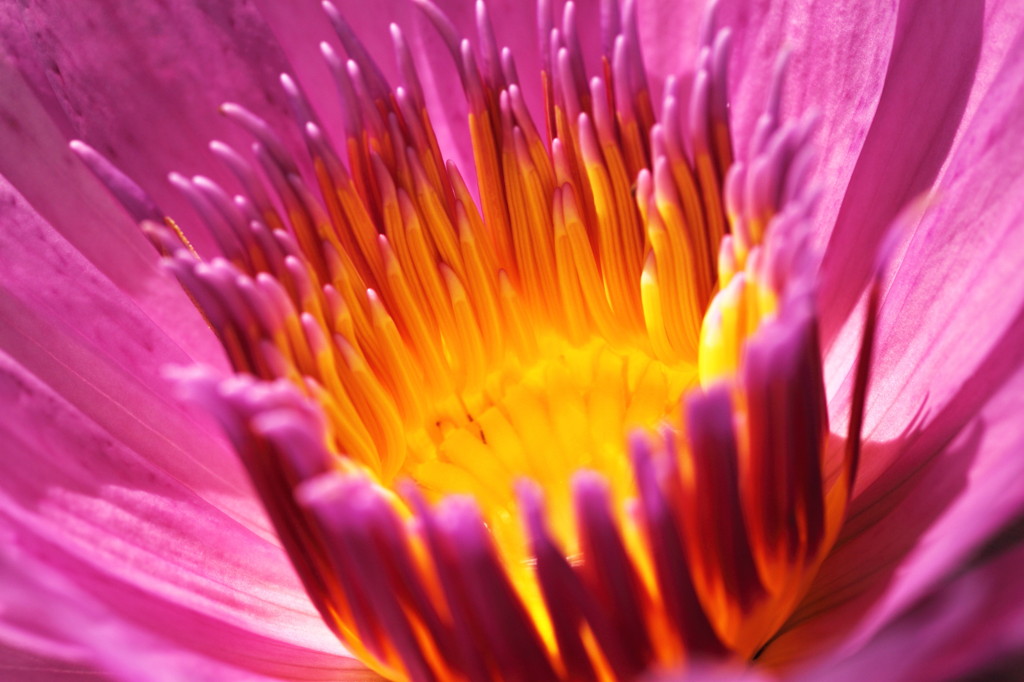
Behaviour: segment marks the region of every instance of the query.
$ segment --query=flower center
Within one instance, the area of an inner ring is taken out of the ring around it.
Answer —
[[[174,224],[137,196],[136,188],[81,144],[75,149],[131,208],[220,338],[236,375],[225,380],[200,367],[185,372],[184,386],[220,421],[238,451],[314,603],[347,647],[388,677],[413,679],[624,679],[696,656],[751,656],[783,624],[837,535],[856,468],[858,431],[835,459],[824,457],[829,435],[804,237],[815,197],[808,189],[810,124],[780,126],[775,97],[760,120],[746,162],[734,162],[725,85],[728,32],[708,30],[690,92],[670,79],[657,122],[641,59],[634,4],[610,13],[604,76],[586,80],[571,1],[556,28],[549,3],[540,2],[545,43],[545,137],[525,106],[511,54],[497,51],[484,3],[477,2],[481,59],[433,4],[417,0],[451,48],[467,95],[478,194],[440,153],[409,50],[396,26],[392,31],[405,84],[394,90],[333,6],[324,6],[350,59],[322,46],[345,106],[344,163],[294,81],[282,77],[310,154],[297,161],[269,125],[238,105],[224,104],[223,113],[253,133],[257,170],[241,154],[216,141],[211,146],[246,190],[233,198],[209,179],[171,176],[207,224],[220,255],[203,262]],[[863,404],[869,343],[857,379],[852,430]]]
[[[461,401],[470,409],[441,415],[425,429],[409,434],[408,462],[402,471],[420,485],[428,499],[438,500],[450,493],[466,493],[478,500],[500,547],[509,548],[512,557],[524,560],[528,555],[518,517],[514,483],[523,477],[540,483],[549,493],[547,500],[555,533],[571,554],[579,553],[571,528],[572,509],[569,482],[573,474],[582,468],[599,472],[613,483],[613,498],[622,503],[632,492],[630,465],[623,453],[627,435],[638,428],[650,429],[668,420],[677,421],[679,398],[695,381],[695,371],[685,366],[668,366],[637,351],[617,350],[601,338],[577,347],[554,335],[539,344],[536,361],[522,367],[516,361],[486,377],[480,391]]]

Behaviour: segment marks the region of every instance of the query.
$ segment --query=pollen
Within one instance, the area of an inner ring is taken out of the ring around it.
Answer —
[[[467,97],[474,164],[468,177],[441,153],[412,56],[399,26],[390,27],[403,84],[394,88],[336,8],[323,4],[346,55],[320,46],[342,102],[344,139],[331,140],[296,82],[280,78],[307,149],[294,155],[275,129],[239,104],[224,104],[221,112],[253,136],[250,154],[213,141],[209,149],[234,173],[243,192],[233,196],[208,178],[171,175],[204,223],[184,230],[136,194],[138,189],[81,142],[74,149],[132,210],[222,343],[234,375],[194,367],[181,372],[186,392],[224,426],[312,600],[342,642],[370,666],[393,680],[625,679],[699,658],[750,659],[777,631],[800,599],[837,534],[855,474],[873,316],[866,328],[849,438],[843,444],[829,431],[813,297],[813,264],[806,238],[816,197],[811,180],[813,119],[783,125],[775,88],[746,151],[737,156],[730,131],[727,81],[729,36],[710,12],[693,78],[669,79],[656,109],[643,66],[634,2],[605,13],[607,40],[599,74],[588,78],[579,46],[575,4],[540,3],[544,107],[538,124],[526,103],[513,55],[497,48],[485,3],[476,2],[477,41],[462,40],[441,10],[427,0],[416,1],[448,46]],[[201,255],[185,237],[205,230],[216,252]]]

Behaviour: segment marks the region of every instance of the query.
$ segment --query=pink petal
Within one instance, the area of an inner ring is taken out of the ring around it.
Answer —
[[[254,654],[274,658],[271,650],[311,649],[317,657],[330,656],[332,667],[346,666],[336,642],[307,599],[231,452],[168,397],[169,389],[157,376],[166,361],[191,362],[191,358],[7,187],[3,187],[0,218],[6,229],[0,268],[0,344],[0,437],[6,455],[0,459],[0,538],[65,576],[134,630],[146,630],[208,656],[234,656],[250,668],[260,665]],[[11,630],[19,632],[5,603],[3,639],[12,645]],[[230,634],[206,643],[201,628]],[[50,613],[45,621],[56,627],[64,621]],[[247,651],[253,637],[263,644]],[[57,656],[61,651],[48,649],[40,653]],[[0,581],[16,580],[9,571]]]
[[[109,611],[109,619],[97,625],[167,640],[175,648],[258,671],[262,665],[289,664],[292,649],[305,649],[332,667],[345,667],[338,645],[309,604],[280,548],[263,534],[257,534],[148,461],[143,453],[132,451],[5,355],[0,356],[0,390],[7,419],[0,430],[8,454],[0,463],[0,528],[4,528],[5,545],[25,554],[14,563],[40,562]],[[65,623],[58,615],[45,612],[46,619],[34,625],[35,634],[82,644],[91,651],[94,643],[59,630]],[[5,628],[24,632],[33,624],[19,621],[19,611],[4,608]],[[19,582],[16,570],[8,565],[1,583]]]
[[[310,678],[352,666],[307,600],[282,551],[273,540],[254,532],[148,461],[144,453],[130,449],[4,355],[0,355],[0,396],[7,419],[0,430],[7,454],[0,463],[0,521],[6,546],[19,552],[0,572],[0,583],[6,591],[0,639],[56,656],[70,645],[81,645],[90,655],[111,656],[110,660],[93,661],[100,665],[147,666],[147,654],[184,661],[205,660],[277,676],[293,668],[311,667]],[[56,579],[75,588],[60,608],[28,610],[39,599],[44,607],[47,586],[25,582],[40,575],[38,568],[22,576],[17,569],[35,563],[45,566]],[[150,652],[133,648],[132,657],[109,647],[134,641],[160,643]],[[89,628],[61,616],[85,608]],[[20,608],[12,593],[29,601]]]
[[[434,27],[410,0],[381,0],[373,3],[335,0],[336,7],[357,35],[392,86],[405,86],[396,65],[389,24],[398,25],[413,54],[443,154],[455,161],[465,176],[472,177],[474,165],[468,134],[466,101],[452,57]],[[327,41],[341,55],[345,55],[318,2],[281,3],[270,0],[258,0],[257,6],[279,42],[290,63],[296,78],[322,117],[334,140],[342,140],[340,103],[318,46],[321,41]],[[536,3],[517,0],[492,0],[486,5],[494,30],[497,48],[509,47],[514,57],[526,100],[539,126],[543,127],[540,73],[541,62]],[[599,14],[595,5],[578,3],[577,16],[582,47],[592,75],[600,73]],[[470,1],[442,0],[435,3],[450,19],[459,37],[469,39],[477,51],[481,49],[476,27],[475,3]],[[552,3],[556,8],[561,23],[561,3]]]
[[[1024,9],[1023,3],[1011,1],[986,5],[947,0],[940,2],[904,3],[901,7],[892,54],[878,107],[846,191],[824,259],[822,299],[825,303],[823,335],[830,340],[857,299],[871,271],[876,250],[894,217],[910,200],[927,191],[946,166],[954,145],[959,144],[1018,32]]]
[[[336,86],[326,66],[319,46],[321,42],[328,42],[341,57],[345,55],[320,3],[316,1],[284,3],[267,0],[258,0],[255,4],[288,61],[290,71],[311,101],[335,144],[341,144],[345,138],[341,124],[343,117]],[[375,2],[337,2],[338,8],[353,27],[387,77],[395,84],[396,74],[388,23],[395,22],[406,28],[417,13],[410,0],[382,0]]]
[[[90,679],[151,680],[213,680],[236,679],[273,680],[380,680],[352,659],[342,659],[235,628],[180,609],[166,608],[151,597],[119,592],[116,597],[121,608],[134,603],[144,620],[160,619],[160,627],[142,626],[125,621],[124,615],[101,600],[109,595],[83,589],[88,570],[78,573],[73,580],[53,567],[51,556],[43,560],[9,544],[0,550],[0,595],[5,607],[5,623],[0,621],[0,640],[12,635],[15,642],[49,652],[75,651],[79,662],[70,664],[6,647],[1,652],[8,655],[2,668],[11,680]],[[31,632],[34,641],[27,645],[24,632]]]
[[[243,474],[229,451],[184,413],[168,396],[168,385],[160,378],[166,363],[192,364],[194,358],[140,309],[47,224],[0,178],[0,221],[4,226],[3,256],[0,261],[0,348],[124,443],[147,452],[152,461],[207,494],[217,505],[235,505],[239,517],[252,517],[256,504],[250,501],[238,506],[247,493]]]
[[[437,36],[436,29],[422,16],[417,16],[413,26],[409,27],[411,48],[421,56],[420,76],[423,80],[428,107],[438,129],[438,140],[442,152],[456,162],[464,177],[475,178],[475,170],[468,132],[468,108],[452,58]],[[543,129],[540,43],[535,2],[516,0],[493,0],[487,4],[498,47],[508,46],[514,56],[523,93],[539,130]],[[480,43],[476,36],[474,3],[449,0],[437,3],[450,18],[460,36],[469,39],[478,50]],[[576,14],[582,19],[589,19],[595,7]]]
[[[90,667],[55,657],[39,656],[19,648],[7,646],[0,642],[0,677],[11,682],[40,682],[74,680],[99,681],[105,679],[103,675]]]
[[[700,33],[706,10],[703,2],[681,2],[670,0],[655,0],[650,2],[639,2],[637,7],[640,36],[645,65],[651,80],[655,103],[660,101],[660,94],[666,77],[692,73],[696,66],[700,44]]]
[[[66,139],[22,78],[6,61],[0,58],[0,87],[7,95],[0,99],[0,145],[6,152],[0,156],[0,193],[6,197],[11,191],[7,182],[17,187],[24,198],[42,218],[34,220],[32,230],[57,233],[145,311],[148,316],[196,360],[208,363],[223,364],[223,351],[192,304],[173,280],[158,269],[156,253],[143,237],[138,227],[78,159],[69,152]],[[4,228],[9,241],[8,249],[21,249],[42,237],[28,234],[19,221]],[[36,271],[10,256],[4,264],[23,269],[28,276]],[[53,263],[39,266],[52,276]],[[22,284],[33,283],[30,278],[19,280]],[[6,221],[22,220],[7,216]]]
[[[873,383],[869,391],[865,450],[851,514],[837,547],[788,631],[768,649],[769,660],[806,654],[802,647],[843,636],[852,647],[878,629],[886,620],[955,568],[987,537],[1024,511],[1024,490],[1017,484],[1024,471],[1020,414],[1024,407],[1024,291],[1019,274],[1024,235],[1018,228],[1024,214],[1018,198],[1024,190],[1024,124],[1019,115],[1020,92],[1024,92],[1024,37],[1014,44],[956,149],[934,197],[913,233],[905,234],[902,254],[882,304]],[[841,378],[847,340],[841,336],[830,357],[830,376]],[[832,428],[843,432],[842,398],[834,397],[841,410]],[[849,382],[832,390],[845,397]]]
[[[265,118],[299,149],[297,126],[293,123],[276,78],[287,66],[270,32],[254,8],[239,0],[197,6],[189,3],[137,2],[77,2],[70,0],[22,3],[20,15],[1,17],[0,34],[27,33],[32,40],[9,45],[16,63],[45,102],[57,100],[63,117],[55,122],[62,135],[82,138],[138,182],[169,215],[192,217],[183,198],[166,182],[167,172],[200,173],[223,183],[230,177],[205,147],[214,137],[248,149],[248,136],[218,114],[218,106],[228,100],[241,102]]]
[[[964,423],[1007,381],[1017,367],[1013,362],[1024,306],[1024,290],[1019,275],[1019,258],[1024,249],[1024,236],[1018,228],[1023,211],[1017,197],[1024,187],[1024,126],[1019,115],[1024,75],[1024,35],[1023,31],[953,153],[948,168],[917,221],[902,225],[902,244],[883,297],[873,385],[869,399],[868,438],[880,442],[897,437],[917,419],[938,424],[935,414],[947,409],[947,423]],[[858,486],[863,490],[892,460],[876,456],[873,462],[867,462]],[[838,345],[829,356],[831,377],[841,377],[839,362],[847,353]]]
[[[868,490],[857,499],[837,545],[823,567],[810,592],[781,636],[766,649],[764,661],[777,664],[803,660],[817,652],[835,646],[844,651],[852,651],[925,591],[954,572],[971,552],[1024,510],[1024,496],[1019,485],[1024,468],[1020,453],[1024,448],[1024,437],[1019,430],[1019,416],[1024,407],[1024,372],[1018,370],[1010,382],[965,428],[961,423],[915,435],[901,450],[906,462],[917,465],[917,471],[903,473],[902,480],[889,481],[889,490]],[[866,460],[873,454],[870,448],[863,453]]]
[[[731,116],[737,149],[745,153],[758,118],[770,99],[777,64],[788,50],[790,55],[781,93],[780,110],[782,121],[795,121],[809,111],[818,111],[822,117],[816,141],[820,150],[816,173],[811,177],[826,178],[819,217],[822,233],[818,240],[823,244],[835,218],[876,112],[893,43],[897,18],[895,1],[825,0],[798,3],[734,0],[721,0],[716,24],[733,30],[733,47],[730,72]]]
[[[882,670],[886,680],[957,679],[1010,679],[1019,675],[1020,653],[1024,648],[1024,581],[1020,570],[1024,557],[1024,548],[1018,544],[1000,556],[973,566],[962,575],[938,587],[892,622],[855,655],[845,660],[840,656],[832,656],[801,674],[797,679],[806,680],[830,679],[839,682],[875,679]]]

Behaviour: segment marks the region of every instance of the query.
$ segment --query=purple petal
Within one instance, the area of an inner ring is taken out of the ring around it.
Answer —
[[[790,625],[764,653],[765,661],[777,663],[803,659],[822,649],[838,646],[845,650],[858,646],[916,598],[960,567],[966,556],[1024,510],[1024,496],[1018,483],[1024,471],[1019,453],[1024,449],[1024,437],[1019,431],[1019,415],[1024,408],[1024,372],[1019,371],[1003,392],[981,410],[969,428],[933,429],[900,446],[905,462],[919,468],[911,473],[904,470],[896,481],[889,480],[887,490],[878,485],[856,499],[838,542],[800,608],[791,618]],[[873,453],[865,449],[866,460]]]
[[[1019,273],[1024,234],[1018,229],[1024,214],[1018,198],[1024,190],[1024,124],[1019,115],[1020,93],[1024,91],[1024,38],[1018,38],[956,148],[935,197],[914,230],[905,234],[897,269],[884,292],[865,430],[866,444],[851,513],[838,544],[789,631],[768,650],[768,657],[787,658],[812,640],[823,646],[839,635],[854,643],[871,634],[896,612],[960,565],[965,556],[1005,523],[1024,512],[1024,492],[1017,483],[1024,470],[1020,413],[1024,406],[1024,292]],[[842,361],[852,334],[843,334],[832,350],[829,376],[842,377]],[[849,391],[849,380],[833,389],[838,431],[843,429],[843,404]]]

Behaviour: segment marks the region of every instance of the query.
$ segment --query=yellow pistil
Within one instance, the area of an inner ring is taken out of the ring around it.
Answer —
[[[523,100],[510,53],[495,49],[483,2],[477,8],[485,67],[430,0],[417,0],[449,45],[467,93],[477,196],[454,165],[442,158],[408,49],[397,28],[391,28],[406,86],[393,90],[334,7],[325,7],[350,60],[322,47],[345,109],[344,162],[326,138],[297,85],[282,77],[306,142],[319,198],[273,129],[241,106],[226,104],[221,111],[255,136],[254,154],[274,198],[249,162],[221,142],[210,146],[245,186],[246,197],[233,200],[211,180],[171,177],[207,222],[220,248],[218,257],[203,263],[173,221],[160,224],[148,204],[139,218],[219,337],[237,376],[221,384],[199,371],[191,380],[232,438],[311,597],[337,635],[374,669],[398,679],[621,679],[695,656],[752,656],[788,617],[835,539],[855,474],[859,441],[852,436],[839,474],[822,475],[828,423],[802,235],[814,198],[789,173],[809,137],[809,125],[781,128],[772,102],[747,161],[734,164],[725,88],[728,31],[707,34],[685,117],[677,80],[667,83],[661,122],[655,122],[631,3],[600,77],[587,81],[576,46],[573,4],[567,5],[561,30],[551,22],[544,83],[546,138],[542,138]],[[91,149],[77,150],[102,178],[124,183]],[[858,424],[868,374],[859,367],[853,423]],[[484,639],[496,649],[475,651]]]

